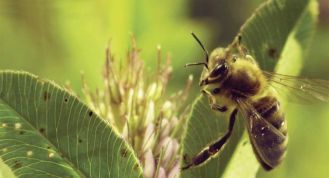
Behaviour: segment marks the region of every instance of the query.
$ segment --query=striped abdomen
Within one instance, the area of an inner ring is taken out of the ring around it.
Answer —
[[[280,164],[284,157],[286,152],[286,148],[288,139],[287,134],[287,125],[284,117],[284,113],[280,109],[280,103],[275,97],[271,96],[266,96],[254,102],[253,105],[257,112],[261,115],[263,119],[255,119],[250,122],[253,122],[252,127],[249,131],[252,144],[255,153],[259,161],[265,170],[270,170],[274,168]]]

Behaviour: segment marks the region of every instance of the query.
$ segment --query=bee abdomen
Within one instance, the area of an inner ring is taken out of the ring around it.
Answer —
[[[254,106],[258,113],[266,120],[283,134],[286,135],[287,135],[287,127],[284,114],[280,108],[280,104],[278,100],[274,97],[270,96],[267,96],[260,99],[256,102],[255,101]]]
[[[287,146],[287,126],[285,120],[284,114],[281,110],[279,101],[274,97],[270,96],[266,96],[254,103],[254,106],[257,111],[267,122],[255,122],[253,127],[251,131],[254,137],[254,143],[253,147],[259,161],[266,170],[270,170],[279,165],[283,159],[285,155]]]

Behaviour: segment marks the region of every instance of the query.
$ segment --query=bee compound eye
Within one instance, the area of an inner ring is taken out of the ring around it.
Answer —
[[[216,77],[222,75],[224,75],[227,71],[228,68],[226,64],[219,64],[221,65],[217,65],[212,71],[210,75],[210,77]]]
[[[220,92],[220,88],[216,88],[214,89],[213,89],[212,93],[215,94],[221,93]]]

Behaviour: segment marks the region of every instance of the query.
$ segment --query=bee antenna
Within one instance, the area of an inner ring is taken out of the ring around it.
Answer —
[[[202,48],[205,53],[206,61],[207,64],[209,59],[209,54],[207,50],[197,36],[192,32],[191,33],[191,34],[194,38],[199,44]]]
[[[185,67],[198,65],[203,65],[209,70],[207,63],[203,62],[197,62],[195,63],[191,63],[185,64],[184,68]]]

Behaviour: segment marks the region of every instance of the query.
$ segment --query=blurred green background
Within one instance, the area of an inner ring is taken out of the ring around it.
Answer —
[[[6,69],[25,70],[46,78],[53,80],[60,84],[70,81],[72,88],[79,93],[81,88],[80,71],[85,72],[87,82],[94,88],[101,85],[101,76],[105,55],[105,48],[110,38],[113,54],[118,59],[125,59],[126,52],[130,45],[130,37],[132,33],[136,37],[138,46],[142,49],[141,56],[146,62],[147,71],[155,70],[156,58],[156,46],[161,44],[164,56],[167,52],[171,55],[174,71],[170,85],[169,92],[175,91],[183,87],[189,73],[193,73],[195,77],[194,88],[191,99],[198,94],[197,80],[201,69],[197,68],[184,69],[183,64],[203,59],[203,53],[201,49],[190,35],[191,31],[195,32],[202,40],[209,50],[219,46],[225,46],[232,40],[243,23],[263,0],[216,0],[171,0],[163,1],[141,0],[60,0],[56,1],[44,0],[0,0],[0,69]],[[319,178],[329,178],[329,107],[322,105],[299,106],[292,103],[286,111],[289,127],[289,145],[287,157],[282,165],[273,171],[269,172],[260,171],[257,177],[304,178],[314,177]],[[311,45],[310,54],[302,72],[304,76],[329,79],[329,0],[320,0],[320,17],[314,41]]]

